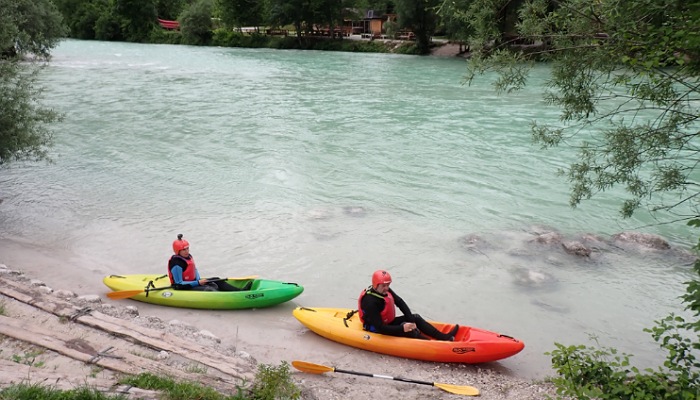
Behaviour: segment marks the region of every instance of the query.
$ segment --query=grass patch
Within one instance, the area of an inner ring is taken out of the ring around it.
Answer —
[[[108,396],[92,388],[85,387],[64,391],[54,389],[50,387],[37,384],[19,384],[0,389],[0,400],[75,400],[125,400],[128,398],[123,395],[114,395]]]
[[[124,378],[119,382],[144,389],[161,391],[165,393],[165,399],[172,400],[187,400],[191,399],[210,400],[245,400],[249,399],[262,400],[287,399],[300,399],[301,391],[292,380],[288,363],[283,362],[277,367],[263,364],[259,365],[253,385],[248,389],[238,386],[237,393],[230,395],[224,395],[211,388],[202,386],[195,382],[177,382],[170,378],[146,373]]]
[[[418,47],[415,42],[406,42],[395,48],[394,53],[400,54],[415,55],[420,55],[421,53]]]
[[[40,360],[38,361],[36,360],[37,356],[44,354],[45,350],[30,350],[21,355],[15,354],[12,355],[12,361],[17,363],[31,366],[39,368],[43,367],[45,364],[45,362]]]
[[[98,377],[96,376],[103,371],[104,371],[104,368],[99,366],[93,366],[89,375],[90,377],[94,378]]]
[[[280,366],[259,365],[253,384],[250,388],[237,387],[235,393],[229,394],[224,394],[195,382],[177,381],[171,378],[147,373],[121,378],[119,383],[129,385],[143,389],[158,391],[162,393],[161,400],[253,400],[300,399],[301,391],[292,380],[288,363],[282,362]],[[0,400],[117,400],[128,399],[123,395],[107,395],[87,386],[65,391],[38,384],[17,384],[0,389]]]
[[[190,364],[186,366],[185,371],[190,373],[205,374],[206,374],[207,370],[207,368],[199,364]]]
[[[167,377],[158,376],[150,373],[144,373],[136,376],[131,376],[120,380],[120,383],[134,386],[142,389],[155,390],[160,391],[164,393],[164,399],[173,400],[186,400],[190,399],[209,400],[225,400],[244,399],[246,398],[237,396],[243,392],[239,387],[239,393],[234,397],[224,395],[211,388],[203,386],[195,382],[179,382]]]

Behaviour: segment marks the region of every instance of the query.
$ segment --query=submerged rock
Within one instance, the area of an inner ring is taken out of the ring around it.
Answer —
[[[591,249],[587,247],[582,243],[577,241],[566,241],[562,242],[562,246],[566,252],[566,253],[578,256],[585,257],[590,257],[591,253]]]
[[[632,244],[636,244],[644,248],[656,250],[669,250],[671,247],[669,243],[660,236],[646,233],[628,231],[615,234],[612,236],[612,240],[617,243]]]
[[[466,250],[480,253],[486,250],[492,249],[493,245],[489,242],[485,240],[481,237],[475,234],[468,234],[458,238],[458,242],[460,246]]]
[[[312,209],[307,212],[307,215],[310,220],[328,220],[334,217],[334,214],[332,210],[323,208],[315,208],[317,209]]]
[[[559,233],[555,232],[546,232],[548,233],[543,233],[536,236],[534,240],[537,243],[549,245],[561,243],[564,237]]]
[[[556,281],[555,277],[551,274],[540,270],[536,270],[524,267],[517,267],[511,270],[515,283],[521,286],[532,287],[541,287],[550,285],[555,283]]]
[[[366,216],[367,212],[367,209],[361,206],[344,206],[343,209],[344,214],[355,217],[362,217]]]

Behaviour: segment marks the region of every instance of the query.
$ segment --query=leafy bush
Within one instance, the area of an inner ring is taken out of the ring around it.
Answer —
[[[385,53],[390,51],[384,42],[378,41],[336,40],[331,40],[327,38],[309,37],[302,37],[300,41],[296,36],[268,36],[261,34],[253,34],[251,35],[225,29],[215,29],[211,44],[216,46],[229,47],[254,48],[297,49],[329,51],[362,52]]]
[[[198,0],[180,14],[179,19],[182,36],[182,43],[193,45],[208,45],[212,38],[212,26],[213,0]]]
[[[154,0],[156,11],[157,17],[167,20],[175,20],[179,14],[183,11],[187,4],[186,0]]]
[[[263,364],[259,365],[251,391],[252,398],[258,400],[293,399],[300,399],[301,392],[291,379],[289,368],[289,364],[283,361],[278,367],[271,366]]]
[[[182,36],[180,32],[175,30],[169,30],[163,29],[159,26],[153,29],[149,37],[149,41],[152,43],[167,44],[181,44],[182,40]]]
[[[87,40],[91,39],[95,39],[95,25],[101,14],[109,10],[104,1],[96,0],[87,1],[79,0],[59,0],[54,2],[63,15],[64,22],[69,29],[69,36],[75,38]]]
[[[388,53],[389,49],[384,42],[380,41],[370,41],[348,40],[343,40],[342,43],[342,51],[353,52],[360,52],[383,53]]]
[[[213,31],[212,45],[226,47],[258,48],[262,48],[271,47],[274,37],[268,37],[263,35],[257,34],[250,35],[224,28],[220,28]]]
[[[397,47],[394,51],[395,53],[400,54],[420,55],[423,54],[415,42],[409,42],[401,45]]]
[[[118,0],[120,1],[109,2],[113,20],[119,24],[122,36],[126,41],[133,42],[143,42],[147,40],[151,31],[156,24],[155,3],[151,0]]]
[[[95,34],[95,39],[107,41],[121,41],[125,40],[121,28],[118,16],[113,11],[113,9],[103,10],[95,22],[94,28]]]
[[[578,399],[647,399],[651,400],[658,398],[649,393],[660,391],[656,390],[650,391],[648,386],[653,386],[659,384],[654,377],[643,377],[635,367],[630,367],[629,360],[630,356],[626,354],[618,355],[616,349],[608,348],[588,347],[581,345],[569,347],[556,343],[557,349],[551,352],[553,366],[559,372],[559,377],[551,379],[557,388],[557,394]]]

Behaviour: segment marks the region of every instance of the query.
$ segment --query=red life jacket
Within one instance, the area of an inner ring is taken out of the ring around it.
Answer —
[[[183,281],[196,281],[196,269],[194,261],[192,255],[189,256],[189,258],[185,258],[179,255],[172,255],[171,260],[178,258],[185,261],[187,264],[182,273]],[[172,274],[171,267],[170,268],[171,263],[169,261],[168,270],[168,274],[171,284],[175,284]]]
[[[371,286],[362,291],[358,299],[358,307],[360,320],[364,323],[364,312],[361,305],[362,300],[365,295],[371,295],[383,299],[385,303],[380,315],[382,320],[384,324],[388,324],[394,320],[396,316],[395,307],[395,302],[391,292],[387,292],[387,296],[383,296],[373,291]]]

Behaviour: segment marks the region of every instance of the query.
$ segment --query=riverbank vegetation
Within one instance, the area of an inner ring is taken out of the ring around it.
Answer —
[[[61,23],[61,16],[49,0],[0,0],[0,68],[0,167],[4,167],[14,161],[28,160],[33,161],[46,159],[48,155],[47,150],[54,139],[49,128],[51,124],[60,120],[60,115],[40,104],[41,87],[37,83],[37,76],[50,57],[50,51],[58,42],[65,32]]]
[[[347,1],[340,3],[332,1],[302,2],[294,0],[237,1],[223,0],[147,0],[143,1],[131,0],[110,1],[106,0],[56,0],[56,5],[63,15],[70,37],[77,39],[153,43],[289,49],[300,49],[369,52],[390,52],[423,54],[429,52],[431,45],[430,36],[435,32],[432,25],[422,33],[416,32],[417,41],[404,43],[399,46],[382,42],[342,40],[353,30],[343,25],[345,20],[363,20],[363,10],[372,5],[365,0]],[[178,29],[165,29],[158,24],[158,19],[177,21]],[[405,17],[408,22],[417,17],[413,11]],[[376,7],[386,10],[388,4],[378,3]]]
[[[194,399],[211,400],[241,400],[254,399],[258,400],[295,399],[300,398],[301,392],[291,379],[289,364],[283,362],[278,366],[260,365],[254,381],[250,388],[238,387],[237,393],[224,394],[193,381],[176,381],[171,378],[145,373],[134,376],[125,376],[119,383],[142,389],[156,391],[161,394],[161,398],[171,400],[190,400]],[[58,390],[47,385],[37,384],[19,384],[0,389],[0,399],[25,400],[34,400],[38,399],[51,400],[110,400],[127,399],[128,395],[105,394],[93,388],[86,386],[70,390]]]

